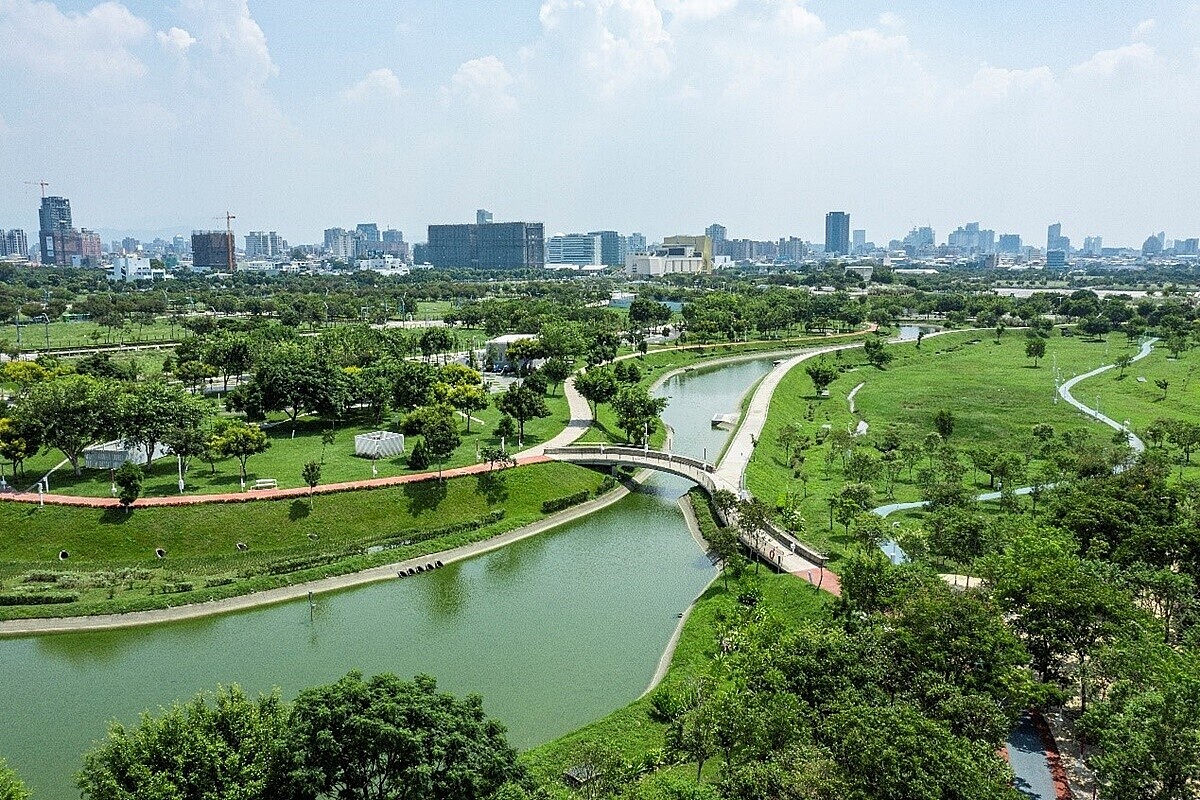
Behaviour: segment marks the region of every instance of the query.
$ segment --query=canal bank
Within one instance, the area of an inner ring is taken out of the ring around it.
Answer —
[[[277,688],[288,698],[306,686],[333,681],[349,671],[434,674],[449,692],[483,694],[488,713],[504,721],[516,746],[530,747],[573,731],[638,698],[656,673],[684,613],[717,573],[687,530],[676,502],[689,486],[682,480],[655,476],[641,489],[594,513],[500,547],[411,578],[384,581],[318,596],[311,614],[306,596],[253,609],[153,626],[0,639],[0,656],[8,690],[0,698],[0,751],[42,798],[77,797],[72,778],[82,755],[113,720],[134,724],[142,711],[153,711],[220,684],[238,683],[251,694]],[[664,416],[674,431],[673,449],[682,453],[716,452],[727,433],[709,428],[711,414],[735,408],[745,389],[772,368],[770,358],[679,376],[667,391],[673,399]]]

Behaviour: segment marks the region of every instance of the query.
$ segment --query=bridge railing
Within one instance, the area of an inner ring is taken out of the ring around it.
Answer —
[[[628,446],[595,444],[584,444],[545,449],[544,454],[550,457],[557,455],[572,456],[583,456],[594,455],[603,456],[605,460],[617,461],[626,458],[633,463],[652,461],[678,466],[690,467],[705,473],[715,472],[715,465],[698,458],[656,450]]]

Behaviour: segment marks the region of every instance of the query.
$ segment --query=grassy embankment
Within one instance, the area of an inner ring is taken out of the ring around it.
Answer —
[[[933,417],[940,408],[952,412],[956,422],[949,442],[965,454],[983,447],[1026,454],[1034,451],[1032,425],[1045,421],[1058,430],[1089,428],[1107,440],[1112,434],[1062,401],[1055,402],[1053,367],[1055,360],[1065,379],[1107,363],[1105,343],[1056,335],[1047,341],[1047,355],[1035,366],[1025,355],[1025,336],[1010,331],[999,338],[983,332],[962,332],[926,339],[919,350],[914,343],[887,346],[896,358],[884,371],[865,364],[861,351],[851,351],[840,359],[848,368],[830,385],[828,398],[817,398],[803,364],[784,378],[774,396],[758,449],[747,470],[747,488],[771,504],[788,491],[804,497],[805,485],[784,462],[784,455],[776,437],[787,422],[798,421],[809,440],[803,471],[808,474],[807,493],[800,506],[807,525],[800,537],[831,554],[834,563],[853,541],[837,521],[830,530],[828,501],[840,492],[846,481],[840,457],[826,461],[827,446],[815,446],[811,441],[823,426],[853,430],[861,419],[869,423],[867,445],[891,422],[904,426],[910,438],[919,439],[934,430]],[[920,500],[920,488],[915,481],[915,471],[906,464],[894,488],[894,499],[883,496],[882,481],[876,480],[874,504]],[[972,490],[989,491],[987,475],[968,469],[967,481]],[[1106,352],[1109,364],[1126,352],[1125,341],[1114,336]],[[860,383],[865,384],[856,396],[857,413],[850,413],[847,396]],[[1081,400],[1094,398],[1091,382],[1085,382],[1076,394]]]
[[[578,763],[579,754],[595,747],[601,747],[614,753],[627,762],[636,762],[662,751],[666,742],[667,726],[650,718],[651,700],[647,695],[578,730],[524,753],[522,757],[540,783],[560,781],[562,772]],[[690,679],[711,670],[716,655],[719,633],[734,613],[741,586],[732,580],[728,586],[718,579],[698,598],[683,627],[661,686],[682,686]],[[757,581],[762,593],[761,605],[771,609],[789,627],[827,616],[833,598],[788,574],[769,574],[764,571]],[[670,781],[695,782],[695,767],[691,763],[665,767],[641,778],[648,797],[668,796],[663,788]],[[702,533],[716,525],[704,493],[694,489],[690,495]],[[715,772],[718,759],[713,759],[706,770],[706,776]],[[753,581],[753,574],[748,572],[744,580]]]
[[[443,481],[431,480],[393,488],[316,496],[311,511],[307,499],[140,509],[127,513],[116,509],[98,510],[10,503],[0,503],[0,528],[7,533],[0,541],[0,596],[76,596],[75,602],[49,605],[0,606],[0,618],[108,613],[165,607],[243,594],[398,561],[485,539],[542,518],[541,502],[584,491],[595,492],[603,479],[598,473],[568,464],[544,464]],[[67,550],[70,560],[59,561],[59,550]],[[166,558],[156,558],[155,548],[166,550]],[[371,545],[387,548],[367,555]],[[471,529],[451,531],[452,525]]]

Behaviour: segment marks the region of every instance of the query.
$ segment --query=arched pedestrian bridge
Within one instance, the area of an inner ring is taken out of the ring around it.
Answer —
[[[700,459],[654,449],[600,444],[585,444],[545,449],[543,455],[556,460],[585,465],[625,466],[650,469],[677,475],[695,483],[711,494],[720,489],[726,489],[736,492],[736,487],[727,485],[716,473],[716,466]]]

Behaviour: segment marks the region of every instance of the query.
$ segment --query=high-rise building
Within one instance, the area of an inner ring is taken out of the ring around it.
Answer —
[[[404,240],[402,232],[396,229],[387,229],[382,232],[382,250],[385,255],[391,255],[399,258],[406,262],[409,260],[409,246]]]
[[[593,231],[588,233],[589,236],[600,236],[601,245],[600,259],[597,263],[607,266],[619,266],[624,264],[624,248],[622,244],[622,238],[616,231],[607,230],[603,231]]]
[[[493,213],[484,209],[478,209],[476,212],[476,224],[478,225],[493,224]]]
[[[1000,234],[998,242],[997,251],[1001,253],[1012,254],[1020,254],[1022,246],[1021,236],[1018,234]]]
[[[1066,251],[1059,249],[1051,249],[1046,251],[1046,259],[1045,264],[1047,269],[1064,269],[1066,265]]]
[[[1103,247],[1101,236],[1092,236],[1084,238],[1083,250],[1084,254],[1091,256],[1098,257],[1102,255]]]
[[[510,222],[504,223],[429,225],[428,230],[428,257],[433,266],[443,268],[514,269],[521,268],[540,268],[544,266],[545,251],[543,223]]]
[[[920,227],[914,227],[903,240],[903,247],[907,250],[911,250],[915,252],[933,248],[935,245],[935,231],[930,226],[922,226]]]
[[[639,253],[647,251],[647,240],[644,234],[637,232],[633,232],[625,237],[626,243],[625,251],[626,255],[633,253]]]
[[[71,235],[73,230],[71,209],[69,200],[62,197],[51,196],[42,198],[39,210],[39,246],[42,263],[46,265],[71,265],[71,254],[79,255],[77,247],[73,247],[76,238]]]
[[[717,223],[714,223],[705,229],[705,235],[711,237],[715,245],[726,240],[727,236],[727,228]]]
[[[274,231],[265,232],[261,231],[253,231],[245,236],[245,255],[247,259],[278,259],[286,256],[288,249],[287,242]]]
[[[1061,235],[1062,223],[1055,223],[1048,226],[1047,239],[1047,251],[1052,250],[1061,250],[1065,252],[1070,252],[1070,239]]]
[[[832,211],[827,213],[825,220],[825,252],[837,255],[848,255],[850,251],[850,216],[848,212]]]
[[[5,232],[0,237],[0,256],[12,256],[28,258],[28,248],[26,232],[21,229],[12,229]]]
[[[863,253],[866,249],[866,233],[865,229],[855,229],[852,233],[852,252],[858,254]]]
[[[602,237],[598,234],[566,234],[546,237],[546,264],[566,265],[602,265]]]
[[[342,228],[332,228],[324,230],[324,246],[327,253],[333,258],[340,261],[348,261],[354,256],[354,235]]]
[[[193,267],[198,270],[209,270],[219,272],[232,272],[236,270],[236,256],[233,235],[226,231],[213,231],[193,231],[192,236]]]
[[[83,260],[89,265],[98,265],[102,256],[102,242],[98,233],[85,229],[80,229],[80,254]]]
[[[987,254],[994,252],[995,248],[995,233],[991,230],[981,229],[977,221],[958,228],[949,235],[947,242],[948,246],[970,253]]]

